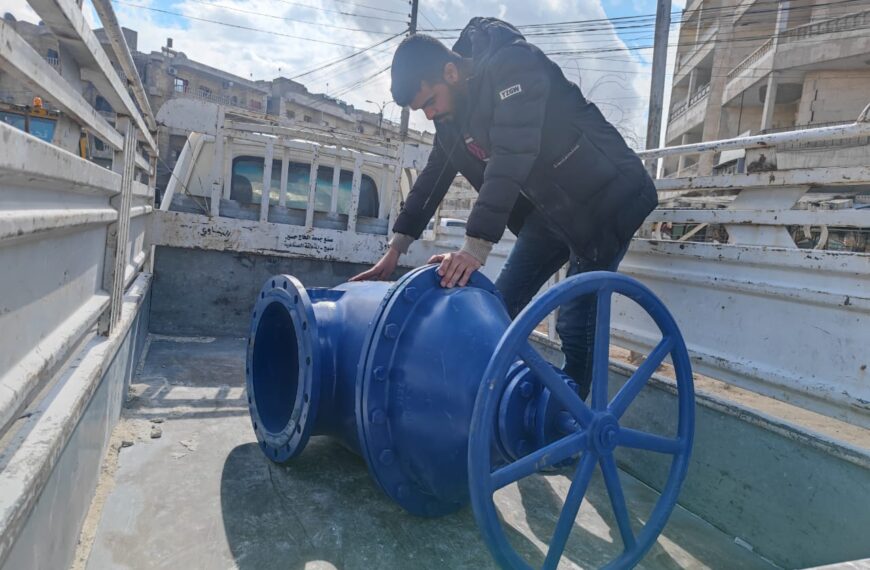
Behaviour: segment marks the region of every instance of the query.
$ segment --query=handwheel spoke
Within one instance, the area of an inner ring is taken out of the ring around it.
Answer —
[[[631,526],[622,486],[620,482],[617,467],[614,458],[612,454],[601,455],[599,459],[603,475],[617,523],[623,542],[625,551],[635,547],[636,541]]]
[[[521,348],[520,356],[534,373],[537,380],[543,383],[556,398],[583,427],[587,427],[591,423],[593,414],[576,392],[567,385],[563,378],[553,368],[527,341]]]
[[[591,478],[596,461],[593,453],[587,452],[582,456],[569,489],[552,538],[548,550],[543,569],[553,569],[557,567],[574,524],[581,504]]]
[[[493,492],[511,483],[535,473],[544,468],[565,460],[586,449],[587,433],[583,431],[574,433],[547,445],[492,473],[491,480]]]
[[[592,355],[592,388],[591,393],[593,410],[600,411],[606,408],[608,396],[608,379],[611,305],[612,293],[610,289],[603,289],[597,293],[595,332]]]
[[[623,427],[619,431],[616,437],[617,445],[632,448],[674,455],[683,451],[686,443],[681,439],[669,438]]]
[[[648,380],[673,348],[673,337],[665,336],[619,391],[613,399],[609,407],[610,412],[620,419],[630,404],[646,384]]]

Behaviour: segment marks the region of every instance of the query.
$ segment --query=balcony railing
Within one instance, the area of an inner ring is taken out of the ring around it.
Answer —
[[[58,69],[60,65],[59,60],[59,58],[55,57],[48,56],[44,56],[44,60],[50,65],[56,69]]]
[[[670,120],[672,121],[684,114],[691,108],[707,96],[709,95],[711,86],[708,83],[697,90],[689,99],[674,107],[671,111]]]
[[[748,56],[727,74],[727,81],[731,81],[742,72],[757,62],[773,48],[775,39],[782,44],[798,42],[814,36],[865,29],[870,27],[870,10],[864,11],[822,21],[807,24],[787,30],[772,38],[763,44],[755,51]]]
[[[774,38],[772,37],[738,64],[738,65],[727,74],[727,81],[731,81],[738,75],[756,63],[765,55],[771,51],[774,45]]]
[[[258,101],[248,101],[246,105],[233,100],[230,96],[218,95],[204,91],[198,88],[194,89],[187,85],[183,89],[175,88],[172,93],[172,97],[189,97],[212,102],[221,105],[256,111],[263,111],[263,106],[261,102],[257,106]]]
[[[789,43],[799,41],[812,36],[863,29],[866,29],[870,24],[870,10],[860,12],[826,20],[811,23],[787,30],[780,34],[780,43]]]

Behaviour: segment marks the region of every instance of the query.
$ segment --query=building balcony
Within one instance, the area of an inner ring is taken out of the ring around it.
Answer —
[[[700,88],[690,97],[672,107],[669,115],[667,132],[666,136],[667,140],[671,140],[702,123],[706,115],[706,106],[710,93],[711,87],[709,83]]]
[[[807,24],[787,30],[767,41],[733,68],[727,75],[723,96],[723,103],[727,103],[748,89],[766,80],[767,76],[771,71],[798,68],[804,71],[827,68],[831,61],[837,60],[838,66],[846,68],[853,64],[859,68],[863,67],[870,51],[870,35],[866,32],[870,24],[870,9],[839,17]]]
[[[177,88],[170,92],[170,97],[179,97],[192,98],[211,102],[219,105],[233,107],[258,112],[264,112],[264,107],[261,101],[253,100],[248,100],[245,104],[241,103],[236,99],[223,95],[219,95],[196,88],[185,86],[183,89]]]
[[[719,30],[718,26],[712,26],[703,32],[697,43],[697,47],[695,49],[683,54],[678,54],[675,69],[674,84],[679,83],[712,52],[715,47],[715,41]]]
[[[734,10],[734,21],[738,20],[754,5],[761,0],[740,0]]]
[[[775,39],[771,38],[735,66],[726,76],[726,83],[723,93],[723,102],[729,101],[755,84],[768,73],[773,70],[774,60]]]
[[[57,70],[59,71],[60,67],[60,65],[59,58],[56,57],[46,56],[45,55],[44,59],[47,63]]]

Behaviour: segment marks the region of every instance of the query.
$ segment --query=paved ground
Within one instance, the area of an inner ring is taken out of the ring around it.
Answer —
[[[408,515],[381,493],[370,477],[363,461],[330,439],[313,438],[301,456],[287,468],[269,463],[256,445],[243,396],[244,341],[233,339],[173,339],[154,337],[144,366],[131,388],[135,394],[118,429],[134,444],[121,450],[116,471],[100,517],[93,519],[96,535],[87,565],[88,570],[121,569],[227,569],[254,570],[335,568],[350,569],[406,569],[495,568],[495,564],[479,536],[470,507],[442,519],[421,519]],[[678,508],[640,568],[771,568],[767,564],[700,519]],[[515,547],[539,568],[569,480],[561,475],[531,477],[501,491],[497,500]],[[561,563],[567,568],[596,568],[608,563],[621,546],[601,478],[596,474]],[[621,476],[630,511],[638,527],[658,495],[623,472]],[[159,430],[162,436],[152,440],[151,430]]]

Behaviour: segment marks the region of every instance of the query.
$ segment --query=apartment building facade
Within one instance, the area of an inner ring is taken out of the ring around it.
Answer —
[[[691,0],[684,11],[678,44],[666,138],[667,146],[853,122],[870,100],[870,2],[832,2],[828,0]],[[664,163],[664,177],[703,175],[719,172],[857,165],[870,163],[870,141],[856,140],[828,144],[805,144],[763,152],[728,152],[668,158]]]

